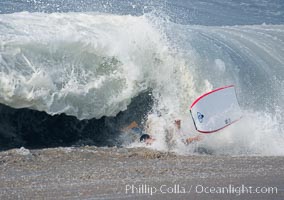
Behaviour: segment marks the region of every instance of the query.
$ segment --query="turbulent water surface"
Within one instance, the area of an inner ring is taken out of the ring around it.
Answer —
[[[162,1],[106,1],[59,1],[45,0],[33,1],[25,0],[13,1],[5,0],[0,2],[0,101],[1,105],[0,130],[0,142],[3,149],[22,146],[33,147],[63,146],[78,144],[94,144],[98,146],[129,145],[132,136],[118,131],[133,120],[148,126],[148,131],[158,139],[152,148],[163,150],[172,150],[182,154],[194,152],[198,145],[218,154],[273,155],[283,155],[284,129],[283,119],[284,115],[284,30],[284,5],[282,1],[253,0],[231,1],[220,0]],[[218,133],[204,136],[202,142],[189,147],[178,143],[172,146],[166,136],[175,118],[183,119],[183,128],[188,132],[196,134],[189,116],[188,107],[194,99],[203,93],[215,88],[231,84],[235,85],[243,116],[242,120]],[[142,146],[135,142],[129,146]]]

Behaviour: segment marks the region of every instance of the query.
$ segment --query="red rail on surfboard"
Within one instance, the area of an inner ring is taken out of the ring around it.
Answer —
[[[219,131],[232,124],[240,119],[242,115],[238,102],[235,91],[234,85],[230,85],[224,87],[218,88],[202,95],[193,102],[190,107],[190,112],[196,128],[196,130],[202,133],[211,133]]]

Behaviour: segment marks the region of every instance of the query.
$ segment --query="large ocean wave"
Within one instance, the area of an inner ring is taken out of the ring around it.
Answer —
[[[184,25],[169,21],[165,16],[161,17],[150,13],[139,16],[92,13],[36,13],[23,12],[0,15],[0,102],[14,108],[29,108],[53,115],[62,113],[73,116],[81,120],[111,116],[115,117],[119,112],[127,110],[133,98],[149,90],[154,101],[151,112],[144,118],[146,122],[152,121],[155,137],[162,141],[152,147],[164,150],[171,148],[167,143],[166,132],[173,124],[173,119],[182,118],[185,124],[191,124],[188,107],[193,100],[203,93],[220,86],[231,84],[236,85],[238,97],[245,117],[236,124],[219,133],[207,136],[200,144],[220,154],[262,154],[283,155],[284,126],[283,122],[284,78],[284,25],[203,26],[199,25]],[[193,148],[181,145],[172,148],[179,153],[191,153]],[[186,128],[191,132],[195,132],[193,126]]]

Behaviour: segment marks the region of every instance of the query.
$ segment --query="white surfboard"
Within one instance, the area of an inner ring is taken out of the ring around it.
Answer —
[[[190,107],[190,111],[197,131],[204,133],[212,133],[220,130],[226,127],[239,120],[242,114],[239,106],[234,87],[232,84],[231,86],[227,86],[216,89],[201,96],[194,101]]]

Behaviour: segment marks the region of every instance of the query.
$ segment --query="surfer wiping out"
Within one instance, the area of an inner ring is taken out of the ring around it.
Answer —
[[[227,86],[221,87],[206,93],[197,98],[190,106],[190,113],[192,117],[195,127],[198,132],[207,134],[217,132],[227,127],[232,124],[241,119],[242,113],[238,103],[237,97],[235,91],[234,85]],[[190,144],[199,141],[203,138],[199,135],[192,137],[188,137],[187,132],[181,129],[181,120],[179,119],[174,121],[174,126],[168,126],[165,131],[166,136],[166,140],[170,147],[170,148],[175,145],[179,138],[184,144]],[[151,145],[156,139],[149,134],[149,132],[153,133],[160,132],[160,130],[154,128],[158,125],[154,122],[148,119],[147,124],[147,134],[138,125],[134,120],[129,126],[128,126],[123,130],[131,130],[138,134],[136,135],[140,137],[140,142],[143,142],[148,145]]]
[[[150,145],[157,139],[155,139],[151,136],[143,131],[142,128],[140,128],[136,121],[134,121],[131,123],[126,127],[121,130],[125,132],[130,130],[137,134],[141,135],[140,140],[140,142],[144,142],[146,145]]]
[[[123,129],[123,131],[126,131],[131,130],[136,133],[141,135],[140,140],[140,142],[142,142],[146,144],[147,145],[151,145],[156,139],[152,136],[150,134],[146,133],[141,129],[137,123],[138,122],[133,121],[130,125]],[[177,130],[172,130],[173,133],[178,133],[181,138],[184,137],[185,134],[182,132],[181,127],[181,120],[175,120],[174,125],[175,123],[175,129]],[[192,143],[196,141],[199,141],[203,138],[199,135],[192,137],[187,137],[186,139],[182,139],[182,140],[185,144],[189,144]]]

